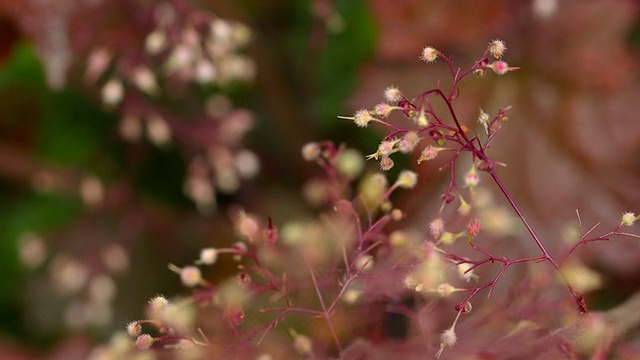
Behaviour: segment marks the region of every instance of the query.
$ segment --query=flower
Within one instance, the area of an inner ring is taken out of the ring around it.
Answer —
[[[439,295],[441,296],[446,297],[452,294],[458,290],[455,287],[448,283],[441,283],[443,284],[439,284],[436,290]]]
[[[134,321],[127,324],[126,329],[128,334],[133,337],[140,335],[141,331],[141,326],[139,322],[140,321]]]
[[[440,338],[441,340],[440,348],[438,352],[436,354],[436,358],[439,358],[444,350],[447,346],[452,347],[457,341],[457,337],[455,331],[453,327],[446,330],[442,333]]]
[[[394,166],[394,162],[389,156],[385,155],[384,154],[381,158],[380,163],[380,169],[384,171],[388,171],[389,170]]]
[[[358,271],[362,272],[366,272],[372,268],[374,264],[374,260],[373,256],[369,255],[360,255],[356,260],[354,264],[354,268]]]
[[[386,117],[393,111],[395,107],[383,102],[378,104],[374,107],[374,110],[375,114],[382,117]]]
[[[195,266],[185,266],[180,272],[180,277],[183,284],[188,287],[193,287],[197,285],[201,282],[202,278],[200,269]]]
[[[218,256],[218,250],[212,247],[210,248],[205,248],[201,250],[200,255],[200,259],[199,259],[202,264],[210,265],[214,264],[217,260]]]
[[[624,226],[633,226],[634,222],[639,218],[632,212],[624,212],[621,218],[621,222],[620,224]]]
[[[441,217],[435,219],[429,224],[429,228],[432,235],[437,239],[441,236],[444,231],[444,222]]]
[[[297,335],[294,340],[294,349],[301,355],[311,355],[312,353],[312,349],[313,345],[312,341],[308,336],[302,335]]]
[[[312,161],[318,159],[321,154],[322,151],[320,145],[315,142],[311,142],[306,144],[302,147],[302,156],[305,161]]]
[[[139,335],[135,342],[137,348],[142,350],[147,349],[151,347],[155,340],[151,335],[145,334]]]
[[[387,141],[382,141],[378,147],[377,153],[380,155],[389,155],[393,153],[395,149],[396,144],[399,142],[399,139],[393,139],[395,140]]]
[[[365,109],[361,109],[356,112],[353,119],[356,125],[360,127],[367,127],[369,122],[373,119],[372,118],[369,112]]]
[[[432,146],[428,146],[423,149],[423,150],[417,162],[419,164],[424,161],[434,160],[437,156],[439,151],[443,150],[444,149]]]
[[[413,188],[416,185],[417,181],[417,173],[407,170],[403,170],[400,174],[397,179],[396,184],[400,187],[404,188],[409,189]]]
[[[470,213],[471,207],[471,205],[463,199],[461,195],[459,198],[460,200],[460,204],[457,210],[460,215],[466,216]]]
[[[489,53],[495,57],[497,59],[501,58],[507,48],[505,44],[502,40],[497,39],[493,39],[489,44],[488,49]]]
[[[481,109],[478,117],[478,121],[484,128],[487,134],[488,134],[488,123],[490,119],[488,114],[486,113]]]
[[[410,131],[405,134],[403,138],[399,141],[398,145],[398,149],[399,149],[401,153],[409,153],[413,151],[418,144],[420,140],[419,134],[414,131]]]
[[[496,61],[486,66],[489,68],[493,70],[495,74],[501,75],[505,74],[505,73],[519,69],[518,67],[509,67],[508,63],[507,63],[503,61]]]
[[[460,278],[468,282],[472,279],[472,278],[477,277],[473,272],[474,271],[469,269],[471,269],[472,265],[468,263],[464,263],[457,265],[458,274]]]
[[[343,175],[350,179],[354,179],[358,177],[362,172],[364,168],[365,164],[364,158],[362,154],[358,151],[354,149],[346,149],[340,153],[337,159],[336,165],[336,169]]]
[[[426,127],[429,123],[424,108],[421,108],[419,112],[417,114],[413,119],[416,124],[421,127]]]
[[[384,94],[384,98],[389,102],[395,102],[399,101],[402,97],[402,95],[398,88],[393,86],[392,86],[385,88]]]
[[[103,103],[108,106],[114,106],[118,105],[121,101],[124,95],[124,87],[121,81],[117,79],[111,79],[103,86],[101,94]]]
[[[469,239],[471,239],[475,237],[479,232],[481,227],[481,223],[479,219],[475,218],[469,221],[466,226],[466,230],[468,238]]]
[[[479,175],[477,174],[476,167],[472,166],[468,173],[465,175],[464,180],[465,187],[474,187],[478,185],[480,178],[479,180]]]
[[[422,60],[425,62],[430,63],[434,62],[437,58],[438,56],[438,51],[434,48],[430,46],[425,46],[422,51],[420,58]]]
[[[165,47],[166,43],[166,38],[165,34],[159,31],[154,31],[148,35],[145,40],[145,49],[149,54],[154,55],[158,53]]]

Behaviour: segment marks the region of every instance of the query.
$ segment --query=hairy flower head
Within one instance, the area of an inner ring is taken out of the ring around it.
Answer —
[[[438,56],[438,51],[434,48],[430,46],[425,46],[422,51],[420,58],[422,60],[425,62],[430,63],[434,62],[437,58]]]
[[[495,57],[497,59],[501,58],[507,48],[505,44],[502,40],[497,39],[493,39],[489,44],[488,49],[489,53]]]

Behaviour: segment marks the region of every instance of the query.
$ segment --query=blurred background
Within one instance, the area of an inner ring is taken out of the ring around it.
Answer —
[[[478,6],[476,1],[386,0],[153,1],[147,0],[4,0],[0,2],[0,266],[0,359],[81,359],[130,320],[140,318],[145,301],[157,294],[172,295],[186,291],[166,265],[191,263],[205,246],[227,246],[236,240],[230,215],[242,208],[278,223],[314,214],[317,197],[309,183],[320,170],[301,159],[300,148],[309,141],[330,140],[371,154],[383,135],[380,128],[362,129],[336,117],[380,103],[385,88],[394,84],[409,97],[450,79],[444,61],[428,66],[417,59],[425,44],[455,56],[457,66],[471,66],[492,38],[504,39],[508,48],[504,61],[522,69],[505,76],[466,79],[455,111],[472,128],[480,108],[491,114],[510,104],[509,120],[489,153],[509,165],[498,172],[552,252],[567,248],[563,238],[577,222],[576,209],[587,229],[601,220],[606,228],[616,225],[623,210],[640,212],[640,27],[638,2],[631,0],[552,0],[494,1]],[[640,245],[632,239],[618,239],[581,248],[576,255],[602,274],[602,286],[590,296],[591,305],[602,310],[616,305],[640,289]],[[398,157],[391,176],[407,166],[420,173],[420,186],[395,200],[408,214],[402,225],[428,235],[428,224],[436,214],[447,175],[437,172],[438,164],[415,167],[415,157]],[[524,235],[499,223],[495,226],[516,242],[514,253],[538,250]],[[211,280],[222,278],[233,263],[221,258],[221,264],[204,275]]]

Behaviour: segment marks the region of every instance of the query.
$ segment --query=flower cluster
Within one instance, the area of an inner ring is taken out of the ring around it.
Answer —
[[[426,254],[405,277],[404,286],[420,293],[430,293],[448,297],[457,292],[468,293],[456,307],[457,315],[451,327],[442,332],[440,347],[435,357],[440,356],[446,348],[452,347],[458,340],[455,330],[460,314],[470,311],[471,300],[483,290],[488,290],[490,296],[498,282],[513,264],[545,261],[551,263],[562,278],[580,313],[587,313],[587,308],[582,294],[598,288],[601,283],[599,274],[578,263],[566,261],[577,247],[588,242],[607,240],[612,236],[640,237],[636,235],[620,231],[622,226],[632,226],[638,217],[632,212],[623,213],[619,226],[598,236],[592,236],[595,227],[584,233],[566,252],[560,261],[552,257],[496,173],[496,165],[504,165],[490,157],[487,151],[492,141],[508,120],[506,114],[510,107],[499,108],[493,116],[480,109],[477,121],[484,131],[479,132],[470,127],[471,123],[458,117],[453,104],[458,97],[460,81],[471,74],[482,76],[489,70],[500,76],[518,69],[509,65],[502,59],[507,48],[503,40],[492,40],[481,57],[468,69],[455,68],[452,56],[448,57],[432,46],[425,46],[419,58],[427,63],[433,63],[440,58],[449,68],[453,80],[448,90],[439,85],[410,98],[404,94],[396,87],[388,87],[384,93],[385,102],[377,105],[371,110],[361,109],[352,117],[343,117],[362,127],[374,122],[381,125],[389,131],[379,144],[377,151],[366,158],[379,160],[381,170],[390,170],[394,164],[391,155],[397,153],[411,154],[416,148],[423,147],[416,163],[435,160],[440,152],[447,152],[450,156],[440,168],[449,170],[449,185],[441,196],[442,202],[437,215],[429,224],[429,232],[432,238],[425,243]],[[490,216],[491,212],[478,193],[478,186],[481,178],[479,172],[486,172],[498,186],[540,251],[542,255],[512,259],[496,255],[477,245],[483,222],[481,218],[486,218],[488,232],[493,227],[494,219]],[[491,280],[482,285],[459,288],[449,283],[446,275],[447,261],[459,269],[459,275],[467,281],[478,278],[474,272],[485,265],[496,263],[502,264],[502,270]],[[468,244],[481,258],[475,259],[450,252],[446,247],[461,237],[466,237]],[[459,176],[462,154],[470,154],[471,162],[460,182]],[[444,210],[458,198],[459,203],[456,214],[450,215]],[[453,230],[460,221],[460,217],[467,220],[465,228],[457,231]],[[449,111],[444,115],[437,110],[436,101]],[[392,120],[392,113],[399,113],[398,120]]]
[[[105,108],[117,111],[120,115],[119,132],[122,138],[130,142],[137,142],[145,137],[156,146],[165,147],[177,144],[179,149],[184,151],[188,164],[187,176],[184,185],[184,193],[195,202],[203,212],[215,207],[216,192],[233,193],[238,189],[242,180],[254,177],[259,170],[259,162],[255,153],[240,147],[240,141],[246,132],[252,128],[253,119],[247,111],[233,108],[233,103],[224,92],[233,84],[252,80],[255,72],[253,61],[239,51],[251,40],[251,31],[241,23],[223,19],[193,7],[177,6],[170,2],[161,2],[152,9],[153,19],[151,24],[130,23],[119,31],[145,34],[141,44],[131,45],[109,40],[91,51],[88,57],[84,79],[89,86],[101,86],[101,98]],[[191,98],[194,105],[186,111],[174,109],[170,105],[178,96]]]
[[[310,204],[323,210],[318,215],[284,222],[262,219],[243,210],[234,211],[232,218],[239,241],[229,247],[206,247],[194,263],[181,267],[170,264],[169,269],[178,274],[182,284],[193,291],[188,301],[215,309],[218,320],[227,324],[229,334],[218,333],[210,347],[232,349],[235,345],[260,344],[268,337],[288,349],[287,356],[325,357],[333,355],[371,357],[371,350],[362,349],[362,329],[374,327],[371,316],[352,316],[362,311],[374,311],[372,303],[384,303],[385,312],[411,319],[429,336],[439,334],[439,345],[428,344],[419,349],[430,351],[437,359],[446,351],[457,351],[456,344],[469,340],[465,335],[479,326],[461,315],[470,313],[478,295],[484,292],[490,297],[498,283],[513,265],[546,262],[552,265],[573,301],[575,316],[565,320],[564,329],[579,326],[577,316],[588,312],[583,294],[598,288],[603,283],[598,273],[569,257],[581,245],[614,237],[640,238],[620,229],[633,225],[639,216],[625,211],[616,227],[599,235],[594,235],[597,225],[582,233],[560,258],[552,256],[498,176],[495,167],[503,164],[489,156],[488,147],[505,124],[507,107],[497,110],[493,116],[481,110],[477,120],[478,130],[472,128],[476,120],[459,119],[452,102],[459,97],[459,84],[466,76],[482,74],[489,68],[499,75],[516,70],[501,60],[507,47],[501,40],[493,40],[479,59],[468,70],[455,69],[452,58],[429,46],[424,48],[421,59],[430,64],[439,59],[449,67],[453,81],[449,90],[437,86],[411,99],[394,86],[384,91],[385,101],[368,110],[359,110],[351,117],[344,117],[362,128],[373,122],[389,130],[375,152],[365,157],[355,151],[328,141],[307,143],[300,152],[306,161],[315,162],[324,172],[304,185],[303,193]],[[423,234],[401,228],[406,213],[394,205],[393,194],[399,189],[415,189],[418,185],[418,174],[410,170],[401,171],[395,181],[390,183],[384,172],[366,173],[364,159],[378,160],[383,172],[395,166],[391,156],[413,153],[417,149],[422,149],[415,162],[444,161],[440,169],[449,171],[449,184],[442,194],[440,207]],[[491,309],[480,322],[514,322],[515,326],[503,330],[499,337],[518,344],[531,341],[532,337],[544,344],[573,349],[564,339],[565,334],[554,334],[554,320],[541,320],[540,311],[522,306],[508,314],[498,305],[487,304]],[[193,323],[173,320],[160,311],[162,317],[153,314],[126,327],[138,348],[158,347],[169,348],[184,343],[201,344],[193,334]],[[496,254],[486,244],[486,234],[505,232],[515,220],[520,219],[540,253],[519,257]],[[213,282],[203,275],[202,266],[219,266],[220,256],[229,254],[238,266],[233,277]],[[444,305],[456,310],[452,323],[442,331],[426,325],[430,309]],[[515,215],[508,215],[493,203],[480,184],[484,173],[497,185]],[[549,286],[549,280],[533,275],[521,291],[514,291],[522,305],[530,302],[523,297],[535,295],[535,289]],[[460,238],[466,238],[467,253],[463,256],[451,245]],[[255,356],[274,356],[269,348],[245,350]],[[307,327],[296,321],[288,321],[295,316],[305,316],[316,321]],[[289,336],[283,339],[272,331],[278,326],[289,326]],[[607,332],[596,320],[589,329],[593,336]],[[141,325],[154,326],[158,336],[141,332]],[[449,113],[443,114],[436,110],[435,102],[442,102]],[[514,349],[511,357],[532,353],[525,349]],[[493,264],[501,269],[492,275],[483,270]],[[261,315],[265,325],[253,326],[251,320]],[[310,326],[323,328],[321,337]],[[552,306],[567,305],[555,299]],[[395,230],[388,227],[389,223],[397,223]],[[449,211],[452,204],[457,204],[455,211]],[[597,339],[593,346],[603,346]],[[449,155],[439,158],[440,151]]]

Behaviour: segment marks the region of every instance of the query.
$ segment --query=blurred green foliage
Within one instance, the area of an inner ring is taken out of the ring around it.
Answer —
[[[54,93],[47,88],[42,67],[29,43],[22,42],[15,47],[11,56],[0,70],[0,98],[2,102],[0,113],[0,122],[4,133],[21,135],[8,139],[14,146],[31,150],[36,157],[60,164],[77,164],[85,160],[99,143],[98,139],[107,127],[81,123],[87,119],[101,121],[98,110],[80,97],[69,92]],[[3,275],[3,280],[0,284],[0,321],[3,325],[2,331],[21,333],[21,285],[27,274],[17,259],[17,241],[21,235],[27,232],[46,234],[67,224],[81,212],[80,204],[70,197],[57,194],[40,194],[6,183],[0,189],[0,271]]]

